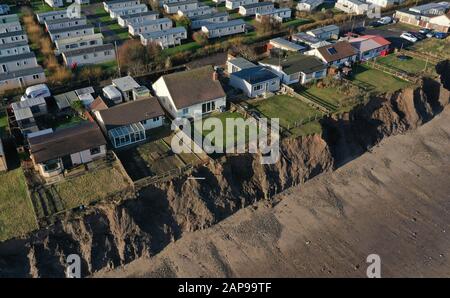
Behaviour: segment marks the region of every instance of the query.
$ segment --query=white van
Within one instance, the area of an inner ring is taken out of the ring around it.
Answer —
[[[24,100],[33,98],[42,97],[46,98],[51,96],[50,90],[46,84],[40,84],[32,86],[31,86],[26,89],[25,94],[21,97],[21,101],[25,101]]]

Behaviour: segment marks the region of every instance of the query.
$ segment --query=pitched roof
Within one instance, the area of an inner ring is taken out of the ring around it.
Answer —
[[[94,111],[98,111],[106,109],[108,109],[108,107],[101,97],[99,95],[90,105],[90,109]]]
[[[219,81],[213,79],[214,68],[210,65],[194,69],[170,74],[162,76],[168,90],[177,109],[188,107],[200,103],[218,98],[225,97],[225,93]]]
[[[350,39],[349,41],[354,48],[355,48],[361,52],[365,52],[374,49],[385,46],[390,44],[390,42],[380,36],[369,35],[365,35],[359,37]]]
[[[67,57],[72,57],[93,53],[109,50],[111,51],[114,50],[114,45],[112,44],[104,44],[102,45],[84,48],[68,51],[64,51],[62,54]]]
[[[311,56],[299,54],[294,55],[289,55],[288,57],[280,59],[275,57],[273,58],[268,58],[261,61],[262,64],[277,65],[275,66],[281,65],[283,72],[289,75],[300,72],[302,72],[307,74],[328,68],[321,60],[314,56]]]
[[[346,41],[343,41],[317,48],[318,51],[327,62],[332,62],[338,60],[355,55],[357,54],[356,50],[352,47],[350,43]]]
[[[40,66],[36,66],[38,67],[35,67],[23,69],[16,71],[4,73],[0,73],[0,81],[2,81],[10,79],[22,77],[30,75],[39,74],[44,74],[44,71],[42,67]]]
[[[59,158],[64,156],[106,144],[106,141],[98,125],[94,122],[86,122],[75,126],[58,130],[52,133],[29,138],[30,150],[35,162],[40,163],[53,159]]]
[[[231,76],[235,76],[251,84],[253,84],[267,81],[278,77],[276,74],[269,70],[261,66],[256,66],[251,68],[247,68],[237,72],[231,74]]]
[[[131,101],[121,104],[105,109],[98,111],[107,129],[110,129],[114,127],[123,126],[139,122],[145,120],[164,115],[164,112],[158,101],[155,97],[149,97],[147,98]]]
[[[306,32],[309,34],[319,35],[328,32],[338,31],[339,33],[339,27],[335,25],[327,25],[329,26],[320,27]]]
[[[19,61],[26,59],[34,58],[36,57],[34,53],[35,52],[29,52],[27,53],[23,53],[18,55],[14,55],[10,56],[0,57],[0,63],[6,63],[10,62]]]

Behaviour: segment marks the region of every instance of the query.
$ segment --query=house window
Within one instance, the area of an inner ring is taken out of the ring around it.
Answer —
[[[96,155],[101,153],[101,148],[99,147],[95,147],[90,149],[90,154],[92,155]]]
[[[182,111],[183,115],[185,115],[189,113],[189,108],[184,108]]]
[[[151,120],[153,120],[153,122],[155,122],[159,121],[160,117],[155,117]]]
[[[142,124],[143,125],[147,124],[147,120],[143,120],[139,122]]]
[[[257,85],[252,88],[254,89],[252,90],[257,91],[262,89],[262,85]]]

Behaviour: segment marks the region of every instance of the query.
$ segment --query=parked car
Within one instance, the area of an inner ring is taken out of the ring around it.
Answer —
[[[34,98],[42,97],[46,98],[51,96],[50,90],[46,84],[39,84],[37,85],[32,86],[28,87],[25,91],[25,94],[21,97],[21,101]]]
[[[373,21],[369,23],[369,27],[378,27],[384,25],[378,21]]]
[[[423,29],[419,30],[419,34],[420,33],[424,35],[427,36],[427,34],[432,32],[432,30],[427,28],[421,28]]]
[[[405,32],[401,34],[400,37],[413,43],[417,42],[418,40],[415,36],[407,32]]]
[[[418,39],[418,40],[422,40],[426,38],[426,36],[418,32],[407,32],[409,33]]]
[[[435,32],[434,35],[435,38],[440,39],[445,39],[447,37],[447,33],[441,32]]]
[[[382,25],[390,24],[393,20],[391,17],[387,16],[385,17],[383,17],[378,20],[378,22]]]

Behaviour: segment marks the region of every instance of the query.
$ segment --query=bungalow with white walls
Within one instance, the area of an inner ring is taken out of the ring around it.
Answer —
[[[141,43],[146,47],[150,42],[154,42],[158,44],[162,49],[172,46],[180,45],[183,40],[187,39],[187,31],[185,27],[179,26],[181,27],[174,27],[163,31],[151,32],[140,34],[141,38]]]
[[[54,177],[62,173],[65,169],[69,169],[77,165],[89,163],[97,159],[103,158],[106,154],[106,141],[98,125],[94,122],[85,122],[75,126],[61,129],[29,138],[28,140],[30,148],[30,157],[33,162],[35,169],[45,178],[49,178]]]
[[[119,16],[117,19],[118,23],[121,27],[128,27],[128,25],[141,23],[147,21],[155,20],[159,18],[159,13],[154,11],[148,11],[146,12],[128,15]]]
[[[14,43],[2,44],[0,46],[0,57],[14,56],[26,53],[28,53],[31,51],[27,41],[22,41]]]
[[[244,5],[243,5],[239,7],[239,14],[245,16],[250,16],[267,12],[274,10],[274,4],[271,2],[260,2],[252,4]]]
[[[23,31],[16,31],[12,32],[0,33],[0,45],[4,44],[15,43],[22,41],[24,41],[28,42],[28,38],[26,33],[22,30]]]
[[[115,49],[113,44],[106,44],[90,47],[68,51],[63,52],[62,55],[65,65],[72,68],[78,66],[93,64],[99,64],[114,61],[116,57]]]
[[[361,15],[366,13],[368,11],[369,5],[366,3],[362,1],[356,0],[337,0],[336,5],[335,3],[335,8],[346,13],[351,14]]]
[[[26,52],[28,53],[24,53],[14,56],[10,56],[0,57],[0,73],[5,73],[17,71],[22,69],[31,68],[38,66],[37,60],[35,55],[34,52]]]
[[[36,14],[38,21],[40,24],[44,24],[46,21],[50,20],[54,20],[59,19],[68,18],[68,15],[66,10],[65,9],[63,10],[57,10],[39,13]]]
[[[46,77],[43,69],[40,65],[36,67],[23,69],[16,71],[4,73],[0,73],[0,94],[5,91],[14,89],[23,88],[41,83],[46,83]]]
[[[280,22],[284,22],[286,20],[291,18],[291,12],[292,12],[290,8],[277,8],[279,9],[275,9],[268,11],[264,12],[256,13],[255,20],[259,22],[261,22],[262,21],[264,17],[268,17],[272,19],[273,20]]]
[[[140,0],[110,0],[112,1],[107,1],[103,2],[103,7],[106,12],[110,12],[111,9],[114,9],[126,7],[130,7],[135,6],[140,4]]]
[[[216,111],[220,111],[226,108],[226,95],[218,79],[218,75],[211,65],[161,76],[152,86],[154,91],[160,102],[173,118],[183,117],[195,119],[201,115],[207,114]]]
[[[0,15],[0,33],[12,32],[17,31],[21,31],[22,29],[18,16],[15,14],[10,14],[8,15]]]
[[[321,59],[325,63],[329,66],[334,66],[339,67],[345,64],[354,62],[357,60],[358,52],[352,46],[349,42],[345,41],[340,41],[335,43],[305,52],[304,54],[313,55]]]
[[[65,51],[86,48],[101,45],[103,44],[103,36],[100,32],[95,34],[85,35],[75,37],[59,39],[55,41],[56,50],[56,54],[60,54]]]
[[[87,25],[87,20],[85,16],[78,18],[66,18],[54,20],[51,20],[45,21],[45,25],[48,31],[49,30],[66,28],[83,25]]]
[[[245,32],[246,28],[246,24],[244,20],[240,19],[235,19],[230,21],[219,23],[212,23],[204,25],[201,30],[209,37],[207,38],[214,38],[237,34]]]
[[[360,36],[355,38],[351,38],[347,41],[352,45],[352,47],[356,49],[358,53],[358,60],[363,61],[369,60],[375,58],[379,56],[385,56],[389,53],[389,49],[391,42],[390,42],[381,36],[369,35]]]
[[[212,14],[212,13],[216,13],[218,11],[214,8],[209,6],[203,5],[205,6],[199,6],[198,8],[190,10],[178,10],[177,14],[181,17],[184,16],[189,18],[194,17]]]
[[[225,6],[228,10],[232,10],[237,9],[241,6],[244,5],[254,4],[260,2],[257,0],[226,0],[225,2]]]
[[[383,8],[404,2],[404,0],[366,0],[366,3],[372,4]]]
[[[298,11],[302,11],[311,12],[314,10],[319,6],[324,3],[324,0],[302,0],[297,4],[296,8]]]
[[[230,78],[229,84],[233,87],[242,91],[249,97],[252,98],[260,96],[266,93],[277,92],[280,88],[280,80],[279,76],[272,71],[265,68],[261,66],[256,66],[251,68],[246,68],[240,71],[231,73]]]
[[[151,130],[163,126],[165,114],[156,97],[149,96],[145,98],[131,101],[111,107],[95,111],[94,114],[100,126],[109,139],[114,148],[118,148],[140,142],[145,140],[152,134]]]
[[[172,28],[173,24],[172,20],[168,18],[163,18],[154,20],[146,21],[145,21],[141,23],[133,24],[128,25],[128,29],[129,33],[133,36],[137,36],[143,33],[153,32],[166,30]]]
[[[272,70],[281,78],[282,82],[288,85],[296,83],[305,84],[311,81],[324,78],[327,73],[327,66],[317,57],[300,54],[293,54],[283,58],[272,57],[274,58],[266,58],[259,62],[260,65],[270,68]]]
[[[69,28],[65,28],[49,30],[48,32],[52,41],[53,42],[54,42],[59,39],[69,38],[73,37],[77,37],[94,34],[94,27],[91,25],[82,25],[78,26],[74,26]]]
[[[200,3],[196,0],[186,0],[188,1],[183,1],[172,3],[168,3],[163,5],[164,11],[169,14],[173,14],[178,13],[179,10],[184,11],[193,10],[198,8]]]
[[[62,0],[45,0],[45,4],[46,3],[51,7],[56,8],[64,6],[64,1]]]
[[[148,9],[147,5],[143,4],[138,5],[129,7],[122,7],[120,8],[110,9],[110,16],[112,19],[116,19],[120,16],[127,15],[131,15],[146,12],[148,11]]]
[[[229,17],[228,13],[226,12],[216,12],[218,13],[214,13],[206,15],[201,16],[193,17],[190,18],[191,22],[191,29],[196,30],[194,29],[199,29],[203,26],[210,23],[223,23],[228,21]]]

